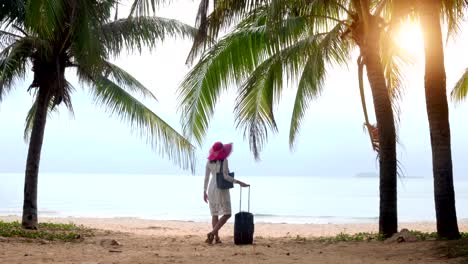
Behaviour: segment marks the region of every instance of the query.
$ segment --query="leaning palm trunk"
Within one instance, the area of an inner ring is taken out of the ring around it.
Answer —
[[[364,66],[363,57],[361,56],[360,55],[357,61],[358,67],[358,78],[359,88],[361,100],[365,122],[364,121],[364,126],[367,130],[368,134],[369,134],[370,142],[374,151],[379,152],[379,144],[378,133],[374,132],[379,130],[376,127],[370,123],[368,115],[367,107],[364,90],[364,85],[363,74]]]
[[[33,63],[34,79],[30,89],[37,89],[38,92],[35,104],[35,111],[28,152],[25,177],[24,198],[23,207],[22,226],[27,229],[37,229],[38,219],[37,203],[38,183],[38,177],[40,160],[48,111],[51,99],[57,100],[60,96],[65,81],[64,70],[65,69],[58,56],[51,62],[42,61],[41,58],[34,58]]]
[[[446,80],[442,37],[439,12],[440,8],[440,1],[431,1],[421,2],[421,22],[424,34],[425,56],[426,60],[425,67],[425,85],[426,105],[429,123],[432,152],[434,185],[435,205],[437,224],[437,231],[439,236],[450,239],[455,239],[460,237],[457,223],[451,153],[451,144],[448,107],[446,91]]]
[[[36,101],[36,110],[29,146],[27,159],[25,176],[24,197],[23,207],[22,226],[28,229],[37,229],[38,218],[37,213],[37,200],[38,178],[39,165],[47,117],[48,106],[50,98],[50,93],[48,87],[40,87]]]
[[[363,52],[368,78],[372,93],[379,136],[379,158],[380,180],[380,201],[379,224],[379,232],[386,237],[388,237],[397,232],[397,188],[396,184],[397,172],[396,147],[396,135],[392,107],[383,71],[379,50],[380,28],[371,24],[369,30]]]

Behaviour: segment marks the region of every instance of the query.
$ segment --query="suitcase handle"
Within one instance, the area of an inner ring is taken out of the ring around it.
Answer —
[[[248,187],[248,212],[250,212],[250,185],[246,187]],[[242,198],[242,188],[244,187],[240,186],[240,199],[239,212],[241,212]]]

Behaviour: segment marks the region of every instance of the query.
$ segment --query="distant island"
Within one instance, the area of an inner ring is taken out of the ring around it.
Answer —
[[[361,172],[363,173],[359,173],[354,176],[357,177],[361,177],[359,178],[363,177],[367,178],[370,177],[374,178],[375,177],[379,177],[379,174],[374,172]]]

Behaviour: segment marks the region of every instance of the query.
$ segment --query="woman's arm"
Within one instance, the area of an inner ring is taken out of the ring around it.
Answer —
[[[225,180],[233,183],[237,183],[237,182],[234,178],[229,175],[229,168],[228,161],[227,159],[223,161],[223,175]]]
[[[210,170],[209,165],[208,167],[208,162],[207,162],[205,171],[204,186],[204,190],[206,193],[207,189],[209,180]]]
[[[243,187],[245,187],[249,186],[249,185],[241,181],[237,180],[230,176],[229,175],[229,168],[228,161],[226,158],[223,163],[223,171],[224,179],[230,182],[239,184],[240,185]]]
[[[209,178],[210,170],[208,164],[208,162],[207,161],[205,172],[204,185],[203,198],[206,203],[208,203],[208,199],[207,190]]]

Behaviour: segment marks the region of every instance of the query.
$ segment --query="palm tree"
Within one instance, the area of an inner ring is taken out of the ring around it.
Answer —
[[[89,87],[96,103],[102,106],[112,114],[128,122],[132,128],[139,129],[141,133],[154,148],[184,168],[193,168],[194,149],[190,142],[138,100],[135,96],[140,96],[155,99],[154,95],[142,84],[128,73],[108,60],[112,57],[117,57],[124,48],[133,51],[141,51],[143,47],[154,48],[157,42],[169,36],[190,37],[197,33],[194,28],[173,20],[156,17],[131,17],[114,21],[110,20],[111,13],[117,2],[113,0],[94,1],[90,0],[73,1],[69,0],[50,1],[46,0],[23,1],[19,7],[24,9],[24,16],[10,17],[2,17],[2,26],[5,30],[0,31],[0,43],[3,49],[0,53],[0,100],[15,88],[15,80],[24,79],[27,73],[27,69],[31,64],[34,79],[27,90],[33,92],[35,100],[27,116],[26,123],[25,137],[30,139],[26,166],[22,225],[26,228],[37,228],[37,189],[39,164],[47,116],[52,111],[57,110],[58,105],[62,103],[73,112],[71,97],[74,88],[66,81],[65,69],[74,69],[80,80]]]
[[[424,38],[425,62],[425,78],[424,78],[426,101],[426,106],[428,115],[431,141],[434,184],[434,190],[435,206],[437,222],[437,232],[440,237],[451,239],[458,239],[460,235],[457,223],[453,177],[449,115],[446,88],[446,77],[445,70],[442,32],[440,22],[440,15],[442,8],[442,2],[445,2],[445,8],[452,11],[455,16],[461,14],[461,10],[457,10],[459,6],[453,5],[454,1],[429,0],[419,4],[420,18]]]
[[[463,13],[467,1],[455,0],[428,0],[426,1],[395,1],[394,12],[394,21],[406,19],[410,16],[414,18],[419,18],[423,33],[425,57],[425,93],[431,140],[434,184],[434,194],[437,223],[437,232],[440,237],[451,239],[460,238],[457,222],[451,152],[451,146],[449,116],[446,89],[446,78],[444,62],[443,40],[441,26],[441,15],[443,15],[449,27],[449,34],[455,32],[463,18]]]
[[[394,56],[382,56],[383,52],[392,51],[386,46],[390,39],[384,33],[385,21],[379,17],[383,7],[373,6],[367,1],[314,1],[302,0],[280,1],[264,1],[247,12],[239,12],[236,17],[234,10],[237,1],[218,1],[219,9],[216,8],[204,23],[209,26],[200,34],[212,37],[224,26],[240,17],[244,18],[233,31],[207,50],[182,83],[180,89],[180,104],[184,132],[201,142],[205,134],[216,103],[222,91],[234,85],[238,87],[238,96],[235,110],[237,127],[244,129],[244,134],[249,140],[250,146],[256,159],[267,139],[269,130],[276,131],[276,126],[273,109],[280,99],[281,92],[284,86],[297,83],[297,89],[290,129],[290,144],[292,148],[309,102],[319,96],[325,82],[327,65],[348,63],[352,47],[358,47],[361,52],[359,61],[365,66],[373,97],[378,130],[380,175],[380,214],[379,229],[382,234],[389,236],[397,231],[397,207],[396,184],[397,169],[396,150],[396,136],[391,98],[397,96],[399,87],[398,78],[399,73]],[[195,42],[192,52],[195,56],[206,43],[202,39],[201,44]],[[223,12],[227,14],[227,18],[222,16]]]

